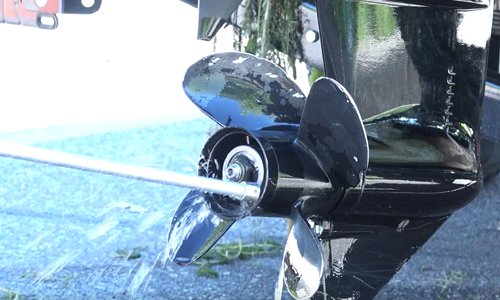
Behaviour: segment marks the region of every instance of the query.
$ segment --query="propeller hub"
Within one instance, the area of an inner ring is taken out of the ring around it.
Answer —
[[[228,153],[223,165],[223,180],[238,182],[244,182],[257,184],[260,188],[264,178],[264,164],[260,155],[255,149],[247,145],[242,146],[238,146]]]
[[[266,149],[261,143],[259,139],[248,132],[241,129],[231,128],[223,128],[210,137],[202,151],[198,165],[198,176],[210,177],[228,182],[237,182],[246,185],[248,194],[244,198],[239,198],[229,194],[225,195],[215,194],[205,200],[212,213],[225,220],[237,220],[250,215],[258,208],[261,202],[268,194],[272,194],[274,190],[267,190],[268,166]]]

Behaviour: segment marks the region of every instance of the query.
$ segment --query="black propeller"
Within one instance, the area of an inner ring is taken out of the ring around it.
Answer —
[[[270,161],[265,154],[271,146],[263,146],[252,133],[270,132],[285,124],[298,126],[297,138],[293,145],[309,155],[329,179],[332,187],[352,188],[362,186],[368,165],[368,144],[361,118],[353,100],[341,85],[329,78],[320,78],[313,85],[307,101],[297,85],[275,64],[246,53],[231,52],[211,55],[200,60],[189,68],[184,78],[183,87],[188,98],[213,120],[227,129],[237,127],[249,134],[244,139],[236,135],[226,136],[216,133],[207,142],[202,159],[205,170],[202,175],[227,180],[257,184],[261,189],[260,199],[246,204],[230,198],[191,191],[175,212],[169,232],[169,256],[177,264],[191,263],[209,250],[237,219],[254,214],[260,203],[272,201],[275,193],[266,193],[271,187],[277,188],[270,178]],[[293,223],[285,248],[281,273],[290,294],[297,299],[310,299],[318,289],[323,272],[323,254],[317,237],[306,217],[301,214],[301,200],[299,192],[289,215],[283,216],[291,219]]]

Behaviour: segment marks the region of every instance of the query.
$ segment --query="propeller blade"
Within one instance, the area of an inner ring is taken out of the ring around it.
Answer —
[[[286,74],[278,65],[250,54],[237,52],[228,52],[208,56],[193,64],[186,72],[183,83],[183,89],[188,98],[205,114],[222,126],[240,127],[249,130],[255,130],[278,125],[299,124],[306,98],[300,89]]]
[[[298,142],[317,157],[320,165],[333,183],[339,181],[343,187],[355,187],[364,181],[364,174],[368,168],[369,152],[368,142],[362,120],[354,101],[344,87],[333,79],[322,77],[314,83],[307,98],[298,133]]]
[[[230,220],[225,220],[212,213],[206,203],[206,197],[213,197],[209,194],[193,190],[191,190],[180,204],[175,213],[170,226],[167,243],[167,252],[171,261],[179,265],[186,265],[195,261],[212,248],[212,247],[235,222]]]
[[[288,237],[286,244],[283,258],[282,271],[284,276],[284,280],[289,293],[296,299],[309,299],[315,294],[319,287],[323,272],[323,252],[317,238],[306,221],[301,215],[298,209],[294,207],[292,214],[293,225]]]

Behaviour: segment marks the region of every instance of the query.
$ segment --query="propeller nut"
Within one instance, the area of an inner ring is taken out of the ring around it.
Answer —
[[[244,175],[244,171],[242,166],[240,164],[236,163],[231,163],[225,171],[226,173],[226,177],[229,181],[233,181],[237,182],[241,180],[242,179]]]
[[[223,179],[228,181],[253,183],[259,186],[263,184],[264,174],[263,172],[264,168],[263,162],[258,152],[250,146],[244,145],[243,146],[239,146],[230,151],[225,160],[223,166]]]

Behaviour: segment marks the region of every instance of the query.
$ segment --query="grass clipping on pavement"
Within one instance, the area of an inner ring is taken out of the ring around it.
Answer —
[[[197,276],[212,278],[218,278],[219,276],[218,272],[211,267],[217,265],[227,264],[235,260],[242,260],[249,259],[260,256],[271,256],[276,255],[282,252],[283,248],[281,244],[271,241],[266,241],[259,243],[243,244],[240,239],[238,242],[217,244],[208,252],[198,260],[195,262],[199,267],[197,271]]]

